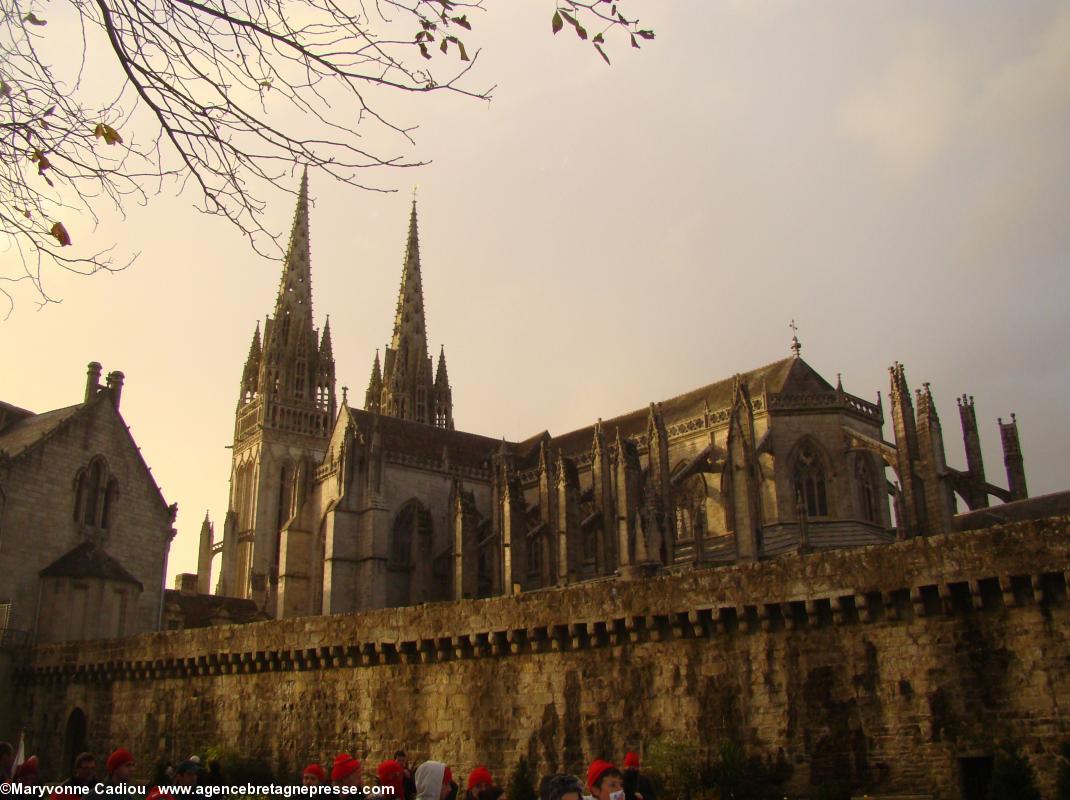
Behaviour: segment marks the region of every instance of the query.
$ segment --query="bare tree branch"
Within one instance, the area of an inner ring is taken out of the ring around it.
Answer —
[[[0,267],[0,293],[11,312],[14,285],[28,282],[41,305],[55,301],[46,284],[53,267],[81,274],[125,268],[133,257],[116,263],[111,247],[91,252],[70,237],[69,223],[87,218],[97,225],[104,207],[121,213],[128,202],[144,204],[170,181],[181,191],[192,187],[200,210],[227,218],[262,255],[278,256],[280,240],[264,227],[262,192],[302,164],[357,188],[391,192],[374,178],[379,170],[417,167],[425,163],[400,154],[413,143],[413,128],[396,123],[378,110],[386,93],[450,93],[488,101],[493,88],[473,89],[467,80],[480,52],[469,53],[460,34],[472,28],[467,15],[483,10],[482,0],[374,0],[187,0],[66,0],[48,7],[68,32],[77,23],[80,48],[66,72],[55,63],[58,38],[37,0],[0,0],[0,255],[15,268]],[[554,32],[565,18],[585,40],[584,18],[603,27],[592,41],[604,59],[604,34],[616,27],[634,37],[653,38],[606,0],[561,0],[554,15]],[[430,64],[436,48],[447,57],[433,73]]]

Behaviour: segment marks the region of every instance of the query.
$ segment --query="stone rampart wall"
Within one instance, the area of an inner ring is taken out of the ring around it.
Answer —
[[[62,761],[66,720],[76,707],[88,716],[88,744],[99,752],[123,744],[138,753],[144,772],[155,759],[178,759],[211,745],[229,746],[271,761],[281,773],[294,774],[305,763],[350,750],[374,763],[404,746],[415,759],[437,757],[464,771],[485,762],[502,778],[524,753],[546,770],[581,770],[588,760],[643,747],[659,734],[677,733],[712,749],[724,738],[738,739],[751,752],[785,760],[794,767],[788,788],[800,792],[843,778],[859,789],[958,797],[958,759],[989,755],[1000,742],[1015,739],[1025,750],[1050,794],[1060,743],[1070,737],[1070,610],[1066,577],[1070,566],[1070,518],[1057,518],[848,551],[832,551],[627,583],[608,580],[510,597],[137,636],[131,639],[39,647],[19,677],[29,741],[47,764]]]

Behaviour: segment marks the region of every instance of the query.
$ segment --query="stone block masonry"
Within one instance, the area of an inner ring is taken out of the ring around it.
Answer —
[[[294,776],[305,763],[348,750],[374,764],[404,746],[415,761],[434,756],[463,771],[484,762],[503,780],[521,754],[533,758],[541,771],[581,771],[592,757],[621,758],[626,749],[641,749],[657,735],[675,733],[713,749],[725,738],[737,739],[751,753],[783,758],[794,768],[786,790],[800,794],[844,777],[857,789],[883,793],[926,793],[942,799],[959,797],[959,759],[990,756],[1001,742],[1015,740],[1033,764],[1047,797],[1053,792],[1059,745],[1070,737],[1070,606],[1066,597],[1070,564],[1070,517],[1058,517],[853,550],[832,551],[630,582],[607,580],[507,597],[153,634],[118,640],[38,647],[18,677],[30,750],[40,754],[46,767],[62,762],[67,721],[76,708],[86,714],[88,747],[99,753],[120,745],[133,749],[145,778],[157,759],[175,760],[217,744],[271,761],[280,776]]]

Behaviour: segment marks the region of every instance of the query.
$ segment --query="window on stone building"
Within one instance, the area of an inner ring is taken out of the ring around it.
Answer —
[[[101,527],[106,529],[110,527],[114,514],[114,509],[118,496],[118,483],[114,478],[108,481],[107,488],[105,492],[104,501],[101,516]]]
[[[583,548],[583,557],[585,561],[592,562],[596,560],[597,552],[599,525],[591,524],[582,532]]]
[[[94,461],[90,466],[88,478],[88,486],[85,501],[85,510],[83,520],[87,525],[93,526],[97,525],[97,510],[103,477],[103,469],[100,461]]]
[[[493,592],[493,552],[489,546],[484,546],[479,549],[477,571],[477,597],[482,598],[491,596]]]
[[[118,482],[109,478],[107,467],[102,457],[96,456],[87,467],[80,470],[75,479],[74,488],[73,520],[87,526],[107,528],[113,515],[113,507],[118,495]]]
[[[396,568],[408,568],[412,565],[413,543],[418,545],[420,558],[430,559],[431,553],[432,524],[430,513],[417,501],[413,500],[402,507],[395,519],[392,529],[392,535],[388,561],[389,565]]]
[[[804,503],[808,517],[821,517],[828,516],[828,507],[826,487],[826,476],[824,464],[816,446],[811,441],[805,441],[799,449],[795,461],[793,473],[795,494]]]
[[[281,530],[282,526],[287,522],[292,514],[293,509],[294,467],[291,461],[287,461],[283,464],[280,475],[278,498],[277,523],[276,529]]]
[[[541,535],[536,535],[528,540],[528,571],[530,576],[537,576],[541,575],[543,568],[543,544]]]
[[[123,635],[126,625],[127,609],[127,595],[125,591],[115,591],[114,596],[113,636],[120,637]]]
[[[873,476],[873,472],[868,461],[868,456],[864,454],[858,454],[855,463],[855,471],[856,489],[858,496],[859,509],[862,519],[868,522],[879,522],[877,493]]]
[[[80,470],[76,478],[75,485],[75,498],[73,512],[73,521],[80,522],[84,513],[87,477],[84,470]]]

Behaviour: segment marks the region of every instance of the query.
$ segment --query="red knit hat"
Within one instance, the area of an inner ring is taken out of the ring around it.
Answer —
[[[404,775],[404,769],[398,761],[394,759],[390,759],[380,763],[376,770],[376,774],[382,784],[392,784],[399,777],[403,779]]]
[[[494,782],[489,769],[481,765],[474,769],[469,775],[467,781],[467,789],[470,790],[476,785],[480,784],[492,786]]]
[[[595,785],[606,771],[616,768],[613,763],[604,760],[598,759],[591,764],[588,771],[587,776],[588,787],[593,789]]]
[[[109,775],[113,774],[116,770],[125,764],[130,763],[134,761],[133,755],[127,750],[123,748],[118,748],[109,756],[106,762],[106,768]]]
[[[317,763],[312,763],[305,767],[302,773],[302,775],[310,774],[314,776],[322,783],[326,782],[326,775],[325,771],[321,765]]]
[[[337,782],[343,779],[359,769],[361,765],[359,760],[348,754],[340,754],[335,757],[332,768],[331,775],[332,782]]]
[[[634,752],[629,751],[625,756],[623,764],[626,769],[634,768],[637,769],[640,767],[640,760],[638,755]]]

